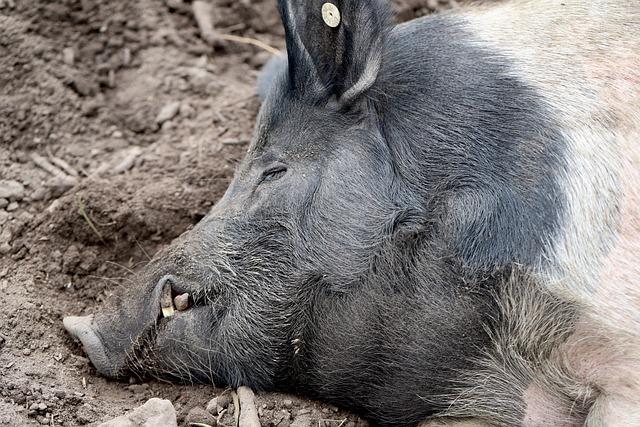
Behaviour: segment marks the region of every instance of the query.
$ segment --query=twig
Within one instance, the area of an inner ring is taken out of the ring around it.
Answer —
[[[232,395],[235,409],[234,413],[235,423],[235,427],[239,427],[241,425],[239,424],[240,418],[240,403],[238,394],[234,391],[232,391]]]
[[[214,10],[211,4],[203,0],[195,0],[192,5],[192,10],[202,38],[208,43],[214,46],[222,40],[243,44],[253,45],[266,51],[276,55],[280,53],[278,50],[261,41],[256,39],[228,34],[223,34],[214,29],[212,17]]]
[[[274,55],[279,55],[282,53],[277,49],[257,39],[229,34],[224,34],[218,33],[217,36],[222,39],[225,40],[242,44],[246,44],[255,46],[264,50]]]
[[[79,195],[76,195],[77,204],[78,206],[78,210],[79,214],[83,217],[89,226],[99,238],[104,244],[104,240],[101,234],[97,229],[87,213],[85,209],[85,206]]]
[[[240,414],[239,425],[243,427],[259,427],[261,426],[255,404],[255,396],[252,390],[246,386],[242,386],[237,389],[237,395],[240,402],[239,404],[241,409]]]
[[[62,170],[57,167],[53,165],[45,158],[41,156],[36,153],[32,153],[30,157],[36,165],[49,173],[54,176],[66,175]]]

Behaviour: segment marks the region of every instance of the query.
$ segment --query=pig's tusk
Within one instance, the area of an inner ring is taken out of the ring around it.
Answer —
[[[173,301],[171,293],[171,281],[166,281],[163,287],[160,302],[163,317],[168,318],[173,316],[175,312]]]
[[[179,295],[174,298],[174,307],[179,311],[184,311],[188,309],[189,307],[189,296],[188,292],[183,294]]]

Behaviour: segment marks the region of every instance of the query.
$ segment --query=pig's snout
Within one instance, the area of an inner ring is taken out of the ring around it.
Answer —
[[[68,316],[63,319],[63,324],[68,333],[79,340],[82,344],[84,350],[97,370],[102,374],[106,376],[115,376],[114,366],[107,355],[105,348],[100,338],[92,325],[93,320],[93,316]]]
[[[99,373],[109,377],[119,377],[129,370],[128,358],[135,350],[137,341],[143,342],[152,330],[157,333],[157,327],[161,325],[165,327],[172,322],[178,313],[189,311],[193,306],[191,297],[187,290],[180,286],[181,281],[173,275],[166,275],[156,282],[151,294],[133,293],[123,298],[124,303],[118,304],[112,307],[112,311],[107,310],[94,316],[68,316],[63,319],[64,326],[68,333],[81,342],[85,352]]]

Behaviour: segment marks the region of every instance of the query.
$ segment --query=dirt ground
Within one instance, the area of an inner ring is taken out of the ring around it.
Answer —
[[[89,312],[119,286],[126,286],[131,272],[145,263],[155,252],[202,218],[224,191],[250,139],[259,101],[255,94],[256,76],[271,54],[253,46],[234,43],[215,49],[202,40],[190,4],[182,0],[0,0],[0,305],[0,425],[78,425],[95,424],[113,418],[155,396],[172,400],[182,425],[191,408],[200,408],[223,391],[209,386],[179,386],[153,382],[112,382],[98,376],[78,345],[62,329],[62,316]],[[220,32],[256,38],[277,48],[283,48],[283,34],[273,0],[215,0],[213,22]],[[287,395],[259,394],[257,400],[263,426],[366,426],[365,422],[337,408]],[[394,3],[400,21],[456,4],[452,1],[398,0]],[[223,418],[221,425],[232,424]]]

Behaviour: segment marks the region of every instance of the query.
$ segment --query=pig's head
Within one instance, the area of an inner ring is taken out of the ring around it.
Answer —
[[[64,322],[68,332],[80,339],[88,356],[101,374],[118,377],[133,372],[183,380],[270,387],[288,378],[297,330],[304,323],[306,310],[313,301],[313,284],[322,283],[337,289],[358,282],[374,265],[376,256],[401,229],[413,225],[417,213],[409,195],[395,176],[392,159],[379,128],[378,117],[368,95],[375,85],[382,60],[385,39],[389,26],[387,6],[381,1],[346,1],[341,11],[315,0],[279,2],[286,33],[288,63],[275,78],[258,118],[254,139],[225,195],[202,221],[155,257],[136,278],[139,282],[91,317],[67,317]],[[188,309],[177,310],[169,299],[188,293]]]

